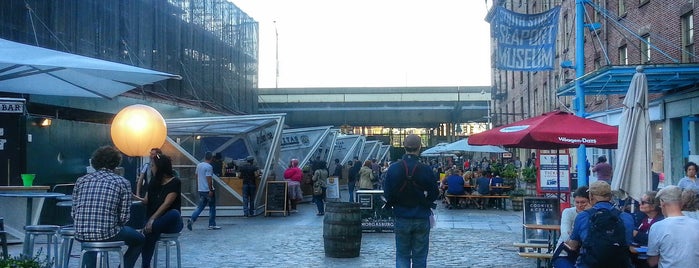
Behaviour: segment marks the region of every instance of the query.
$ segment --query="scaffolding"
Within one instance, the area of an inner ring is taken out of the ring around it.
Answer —
[[[0,38],[67,52],[181,75],[183,80],[169,80],[133,90],[129,93],[168,99],[231,114],[257,113],[258,57],[258,23],[232,3],[225,0],[120,0],[114,1],[92,0],[75,1],[65,0],[46,1],[42,0],[0,0]]]

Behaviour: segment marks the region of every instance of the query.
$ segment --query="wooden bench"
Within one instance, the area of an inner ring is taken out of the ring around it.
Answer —
[[[470,202],[471,202],[475,199],[499,199],[503,200],[502,205],[503,210],[506,210],[504,199],[508,199],[510,197],[507,195],[467,195],[469,194],[463,195],[458,195],[446,194],[446,197],[449,198],[466,199]]]
[[[533,258],[537,259],[537,267],[541,267],[542,260],[546,267],[551,267],[551,261],[553,254],[548,247],[551,246],[547,243],[525,243],[515,242],[512,246],[519,248],[518,256],[526,258]],[[541,252],[543,248],[550,252],[545,253]],[[535,251],[528,251],[529,248]]]

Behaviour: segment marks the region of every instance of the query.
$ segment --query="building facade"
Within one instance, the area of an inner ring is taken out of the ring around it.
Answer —
[[[21,114],[0,114],[2,118],[0,128],[8,130],[3,137],[5,147],[0,153],[1,166],[0,173],[9,177],[0,184],[17,185],[20,173],[37,173],[37,183],[47,185],[63,182],[70,182],[85,172],[91,152],[109,140],[110,121],[118,111],[131,104],[144,104],[154,107],[166,118],[175,118],[220,115],[252,114],[257,112],[258,23],[231,2],[224,0],[169,0],[165,1],[133,0],[104,1],[100,0],[70,1],[9,0],[0,2],[0,38],[12,41],[60,51],[180,75],[182,80],[167,80],[137,88],[111,99],[85,98],[20,94],[0,90],[0,97],[27,101]],[[124,165],[128,178],[135,178],[136,161],[126,158]],[[51,126],[41,126],[37,119],[53,118]]]
[[[576,15],[584,15],[584,67],[586,75],[580,78],[585,87],[585,105],[586,117],[612,125],[618,124],[625,91],[614,90],[615,83],[629,83],[625,76],[632,75],[636,66],[659,70],[666,75],[657,79],[649,77],[649,94],[653,150],[653,171],[665,173],[666,184],[675,183],[684,175],[683,165],[688,161],[698,159],[699,149],[694,141],[698,138],[695,126],[699,96],[696,80],[698,59],[694,45],[697,40],[694,31],[696,25],[693,16],[698,10],[693,0],[603,0],[585,1],[585,14],[576,14],[576,0],[503,0],[492,3],[519,13],[530,14],[542,13],[556,6],[560,6],[554,70],[530,72],[498,70],[493,66],[492,94],[493,98],[493,126],[502,125],[555,110],[577,111],[574,102],[573,84],[576,78],[575,67],[576,52],[575,45]],[[595,163],[598,155],[606,155],[613,164],[615,150],[587,149],[587,161]],[[594,79],[599,79],[599,85],[594,85]],[[492,51],[495,60],[495,41]]]

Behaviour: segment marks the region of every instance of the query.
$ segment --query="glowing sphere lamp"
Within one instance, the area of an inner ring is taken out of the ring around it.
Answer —
[[[137,104],[123,108],[115,117],[111,126],[111,138],[117,148],[123,153],[129,156],[136,157],[149,155],[150,148],[160,148],[164,143],[167,133],[167,128],[164,119],[158,111],[151,107],[146,105]]]

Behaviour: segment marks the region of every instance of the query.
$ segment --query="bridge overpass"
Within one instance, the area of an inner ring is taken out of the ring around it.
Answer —
[[[293,127],[304,127],[326,125],[340,126],[344,125],[359,126],[382,126],[388,128],[435,128],[444,123],[487,122],[490,98],[490,86],[454,86],[452,87],[347,87],[325,88],[259,88],[258,93],[258,113],[287,113],[285,123]]]

